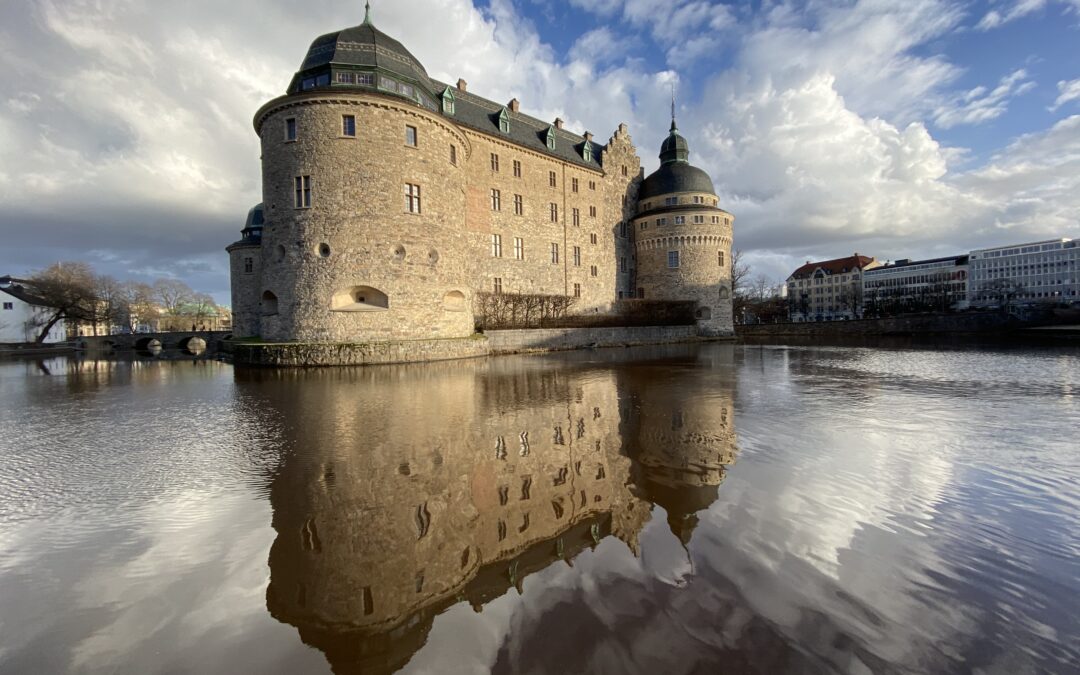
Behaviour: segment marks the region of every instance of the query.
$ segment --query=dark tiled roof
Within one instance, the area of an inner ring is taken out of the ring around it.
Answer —
[[[789,278],[801,279],[810,277],[819,267],[828,274],[843,274],[857,269],[861,270],[873,261],[872,257],[854,255],[848,257],[818,262],[807,263],[796,270]]]
[[[712,180],[706,172],[687,163],[680,162],[661,165],[659,169],[646,178],[639,193],[639,201],[660,195],[678,192],[705,192],[715,195],[715,190]]]
[[[455,114],[444,116],[463,126],[497,137],[505,138],[509,142],[523,146],[534,151],[602,172],[600,157],[603,146],[593,141],[593,160],[587,163],[583,155],[584,137],[562,129],[554,129],[556,137],[555,150],[549,149],[546,144],[546,133],[553,125],[527,115],[510,111],[508,107],[451,86],[455,101]],[[504,107],[508,112],[510,123],[510,132],[505,134],[500,131],[498,121],[500,112]],[[440,97],[449,85],[433,80],[436,96]]]
[[[290,93],[298,90],[298,82],[302,74],[321,69],[326,65],[357,66],[365,70],[380,69],[406,78],[428,89],[430,94],[437,94],[422,64],[398,41],[379,30],[369,23],[322,35],[313,42],[290,88]]]
[[[30,293],[21,285],[14,284],[6,287],[0,287],[0,293],[5,293],[28,304],[45,307],[49,306],[47,302],[40,298]],[[0,282],[6,279],[10,280],[10,277],[4,277]]]
[[[944,262],[952,262],[957,265],[963,265],[968,263],[970,257],[966,254],[961,255],[943,257],[932,259],[918,260],[914,261],[910,260],[899,260],[887,265],[874,269],[892,269]]]

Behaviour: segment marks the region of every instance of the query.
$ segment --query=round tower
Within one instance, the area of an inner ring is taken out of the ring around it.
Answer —
[[[262,265],[262,233],[264,225],[264,213],[262,204],[258,204],[249,211],[241,239],[227,247],[230,258],[231,296],[233,319],[233,332],[236,337],[250,337],[260,335],[260,288]]]
[[[254,126],[261,139],[265,225],[261,239],[262,267],[259,279],[259,336],[274,341],[357,342],[369,340],[460,337],[472,334],[471,292],[466,275],[464,161],[471,149],[464,135],[438,113],[439,94],[419,61],[397,41],[377,30],[367,16],[363,24],[316,38],[285,95],[266,104],[255,115]]]
[[[713,183],[707,173],[689,163],[689,149],[687,141],[679,132],[673,115],[669,137],[661,144],[661,167],[645,179],[638,194],[638,211],[633,221],[637,264],[637,294],[639,298],[674,301],[697,301],[696,315],[700,334],[708,336],[732,335],[733,331],[731,289],[731,257],[733,216],[719,207]]]

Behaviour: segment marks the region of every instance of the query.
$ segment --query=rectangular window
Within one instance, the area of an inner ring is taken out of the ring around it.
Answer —
[[[557,187],[556,171],[549,171],[549,185],[553,188]]]
[[[309,208],[311,205],[311,176],[299,176],[294,178],[295,198],[295,208]]]
[[[572,223],[575,227],[580,225],[580,214],[579,209],[573,207],[572,212]]]
[[[628,177],[628,167],[624,165],[621,168],[622,176],[626,177],[627,175]]]
[[[412,147],[418,147],[418,133],[416,127],[407,125],[405,128],[405,145]]]
[[[656,221],[658,226],[666,225],[667,223],[667,219],[666,217],[664,218],[660,218]]]
[[[356,135],[355,116],[351,115],[344,115],[342,118],[342,135],[348,137],[355,137]]]
[[[679,251],[668,251],[668,268],[679,268]]]
[[[344,84],[353,84],[355,81],[355,77],[353,73],[338,72],[337,75],[337,82]]]
[[[492,257],[501,258],[502,256],[502,243],[500,234],[491,234],[491,249]]]
[[[624,238],[627,237],[627,223],[624,221],[619,223],[619,236]]]
[[[523,196],[519,194],[514,194],[514,209],[515,215],[523,215],[524,210],[523,205]]]
[[[295,141],[297,138],[297,123],[295,118],[289,118],[285,120],[285,141]]]
[[[723,251],[719,251],[718,254],[718,263],[719,267],[724,267],[725,262],[724,253]]]
[[[685,224],[685,216],[675,216],[674,219],[674,224],[678,225],[681,224]]]
[[[590,217],[595,218],[597,214],[597,210],[595,206],[591,206],[589,207]]]
[[[244,273],[249,274],[253,273],[253,258],[248,257],[244,259]]]
[[[579,189],[579,180],[576,178],[572,178],[572,192],[574,193],[578,193]]]
[[[595,190],[596,188],[596,182],[594,181],[589,181],[589,189],[591,190]]]
[[[581,266],[581,249],[577,246],[573,246],[573,254],[574,266]]]
[[[643,287],[639,287],[637,290],[637,295],[638,299],[645,299],[645,291]]]
[[[558,205],[555,203],[550,203],[550,218],[551,222],[558,223]]]
[[[375,75],[372,73],[360,73],[356,75],[356,82],[358,85],[375,86]]]
[[[558,264],[560,256],[559,253],[559,243],[551,243],[551,260],[552,264]]]
[[[704,222],[704,216],[698,215],[694,216],[693,217],[693,222],[696,224],[703,224]]]
[[[405,184],[404,188],[405,204],[405,212],[421,214],[421,194],[419,185],[409,184]]]
[[[675,205],[679,202],[677,197],[667,197],[669,198],[665,198],[665,205]]]
[[[452,165],[457,165],[457,150],[456,145],[450,144],[450,161]]]
[[[625,273],[627,270],[627,259],[624,257],[620,257],[620,262],[619,264],[620,268],[620,272]]]
[[[522,168],[520,160],[513,160],[513,176],[519,179],[522,175]]]
[[[497,211],[501,211],[501,194],[500,190],[496,189],[491,189],[490,193],[491,205],[492,210]]]
[[[13,310],[14,306],[12,302],[4,302],[3,305],[3,309],[6,310]]]
[[[694,196],[693,199],[693,203],[698,204],[702,203],[703,201],[702,197],[698,196]]]
[[[574,286],[574,297],[580,298],[581,296],[581,287],[580,283],[575,283]]]
[[[515,259],[520,260],[524,260],[524,244],[522,238],[514,237],[514,255]]]
[[[493,283],[493,289],[495,294],[501,294],[503,289],[502,284],[502,278],[495,277]]]
[[[592,265],[590,269],[590,273],[592,277],[597,277],[598,275],[598,268],[596,265]]]
[[[642,221],[640,225],[640,229],[642,230],[647,229],[648,225],[648,221]]]
[[[590,236],[590,243],[594,245],[598,244],[598,237],[595,233],[591,233]]]
[[[720,220],[721,219],[717,216],[712,216],[712,223],[715,224],[719,224]]]
[[[491,169],[494,173],[499,171],[499,156],[495,153],[490,153],[490,161]]]

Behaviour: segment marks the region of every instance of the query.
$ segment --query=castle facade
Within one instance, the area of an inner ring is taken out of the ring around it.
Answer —
[[[700,334],[718,336],[732,334],[730,267],[733,215],[721,209],[709,175],[689,164],[689,146],[673,124],[661,152],[662,166],[647,178],[625,124],[602,145],[590,133],[574,134],[558,119],[548,123],[523,114],[516,99],[501,105],[471,93],[463,79],[452,85],[434,80],[406,48],[374,27],[369,16],[361,25],[316,38],[286,94],[265,104],[253,119],[262,147],[263,201],[250,211],[241,240],[229,246],[235,335],[279,342],[353,343],[388,340],[466,337],[474,332],[473,299],[478,291],[574,296],[573,313],[612,313],[619,300],[695,300]]]

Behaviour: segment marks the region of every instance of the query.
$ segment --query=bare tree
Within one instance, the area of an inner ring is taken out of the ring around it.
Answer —
[[[742,254],[741,249],[734,251],[731,257],[731,288],[734,296],[739,296],[743,294],[750,272],[750,268],[748,264],[742,260]]]
[[[95,276],[90,266],[84,263],[68,262],[55,264],[31,275],[27,282],[28,289],[44,303],[52,311],[35,322],[34,327],[39,329],[35,341],[40,344],[44,341],[53,327],[62,320],[93,321],[97,318],[98,300],[95,290]]]
[[[130,282],[125,285],[124,291],[126,296],[128,311],[126,324],[132,332],[138,331],[140,325],[147,325],[159,318],[155,300],[156,295],[153,287],[148,284],[137,282]]]

